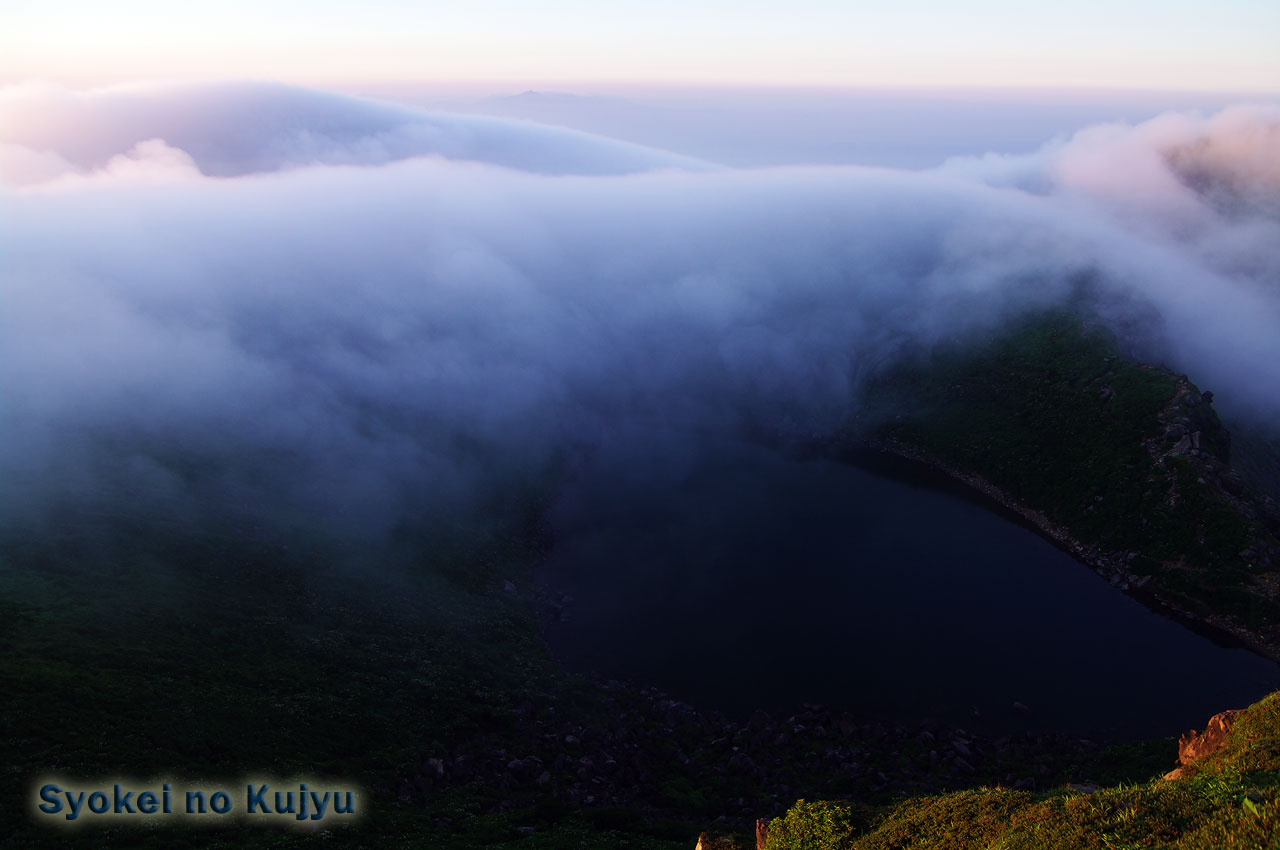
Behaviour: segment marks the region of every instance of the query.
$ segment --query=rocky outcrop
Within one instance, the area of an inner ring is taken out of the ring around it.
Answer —
[[[1164,500],[1170,507],[1187,498],[1207,506],[1217,506],[1236,517],[1248,531],[1238,552],[1221,553],[1223,564],[1244,571],[1246,578],[1231,578],[1231,583],[1271,609],[1280,601],[1280,511],[1269,497],[1249,491],[1230,465],[1230,436],[1211,407],[1213,392],[1199,392],[1185,375],[1178,375],[1175,393],[1156,418],[1164,432],[1144,442],[1153,473],[1147,478],[1154,486],[1165,487]],[[1231,635],[1264,656],[1280,661],[1280,621],[1261,622],[1243,617],[1240,612],[1202,604],[1173,593],[1162,577],[1136,576],[1125,567],[1125,559],[1132,560],[1132,554],[1099,551],[1093,561],[1105,571],[1110,565],[1112,583],[1156,603],[1179,619],[1200,623]],[[1180,578],[1217,586],[1211,567],[1184,557],[1165,559],[1162,568]],[[1204,539],[1205,528],[1193,521],[1191,530],[1199,541]],[[1176,474],[1169,467],[1175,461],[1184,465],[1184,473]]]
[[[1184,734],[1179,741],[1179,761],[1184,765],[1188,765],[1221,749],[1230,733],[1236,717],[1242,713],[1238,710],[1229,710],[1213,716],[1208,723],[1204,732],[1198,733],[1192,730]]]
[[[1194,767],[1199,760],[1220,750],[1231,734],[1231,729],[1235,724],[1235,718],[1243,714],[1237,708],[1226,712],[1221,712],[1210,718],[1202,733],[1191,729],[1178,739],[1178,766],[1165,775],[1166,780],[1177,780],[1192,773]]]
[[[1206,757],[1221,750],[1228,739],[1236,719],[1243,713],[1239,710],[1227,710],[1211,717],[1204,731],[1190,730],[1182,735],[1178,742],[1179,766],[1165,775],[1165,779],[1170,780],[1181,778],[1188,775],[1197,763]]]

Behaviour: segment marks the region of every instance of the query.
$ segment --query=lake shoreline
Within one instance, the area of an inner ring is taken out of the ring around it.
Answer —
[[[1034,509],[1017,501],[982,476],[961,470],[913,446],[897,441],[838,436],[806,441],[805,447],[842,462],[901,481],[944,490],[974,502],[1034,532],[1106,580],[1114,587],[1158,614],[1179,624],[1225,648],[1242,648],[1270,661],[1280,662],[1280,648],[1245,628],[1215,615],[1202,616],[1188,611],[1173,603],[1148,586],[1148,581],[1127,571],[1125,553],[1106,551],[1077,539],[1065,528]],[[886,466],[885,461],[908,466]]]

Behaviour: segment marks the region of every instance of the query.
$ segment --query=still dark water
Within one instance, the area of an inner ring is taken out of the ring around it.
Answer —
[[[797,460],[758,447],[740,446],[633,475],[601,474],[566,491],[552,515],[557,542],[540,578],[548,588],[574,596],[567,621],[548,626],[548,641],[568,669],[649,684],[700,707],[740,713],[758,708],[779,711],[812,701],[873,717],[940,717],[977,726],[1058,730],[1124,737],[1178,734],[1226,708],[1242,707],[1280,686],[1280,666],[1240,649],[1227,649],[1147,610],[1033,532],[955,494],[823,459]],[[1015,700],[1032,707],[1029,717],[1011,708]]]

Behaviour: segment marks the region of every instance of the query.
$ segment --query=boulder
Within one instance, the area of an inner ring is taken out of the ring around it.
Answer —
[[[1198,733],[1194,730],[1188,731],[1179,739],[1179,761],[1183,766],[1187,766],[1200,759],[1221,749],[1228,737],[1236,719],[1242,712],[1238,710],[1230,710],[1214,715],[1209,721],[1204,732]]]
[[[1191,730],[1182,735],[1178,742],[1179,758],[1179,767],[1165,775],[1165,779],[1176,779],[1188,775],[1188,769],[1195,763],[1207,756],[1220,750],[1228,738],[1237,717],[1241,714],[1241,710],[1228,710],[1212,716],[1203,732]]]

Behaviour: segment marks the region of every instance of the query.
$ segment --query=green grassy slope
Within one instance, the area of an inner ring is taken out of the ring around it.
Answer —
[[[1169,781],[1157,777],[1141,783],[1119,785],[1088,792],[1065,787],[1038,794],[1001,788],[981,788],[907,800],[879,811],[849,803],[800,801],[769,828],[768,850],[943,850],[947,848],[989,848],[993,850],[1132,850],[1139,848],[1178,848],[1182,850],[1258,850],[1280,847],[1280,694],[1273,694],[1248,709],[1238,721],[1224,749],[1198,763],[1191,776]]]

